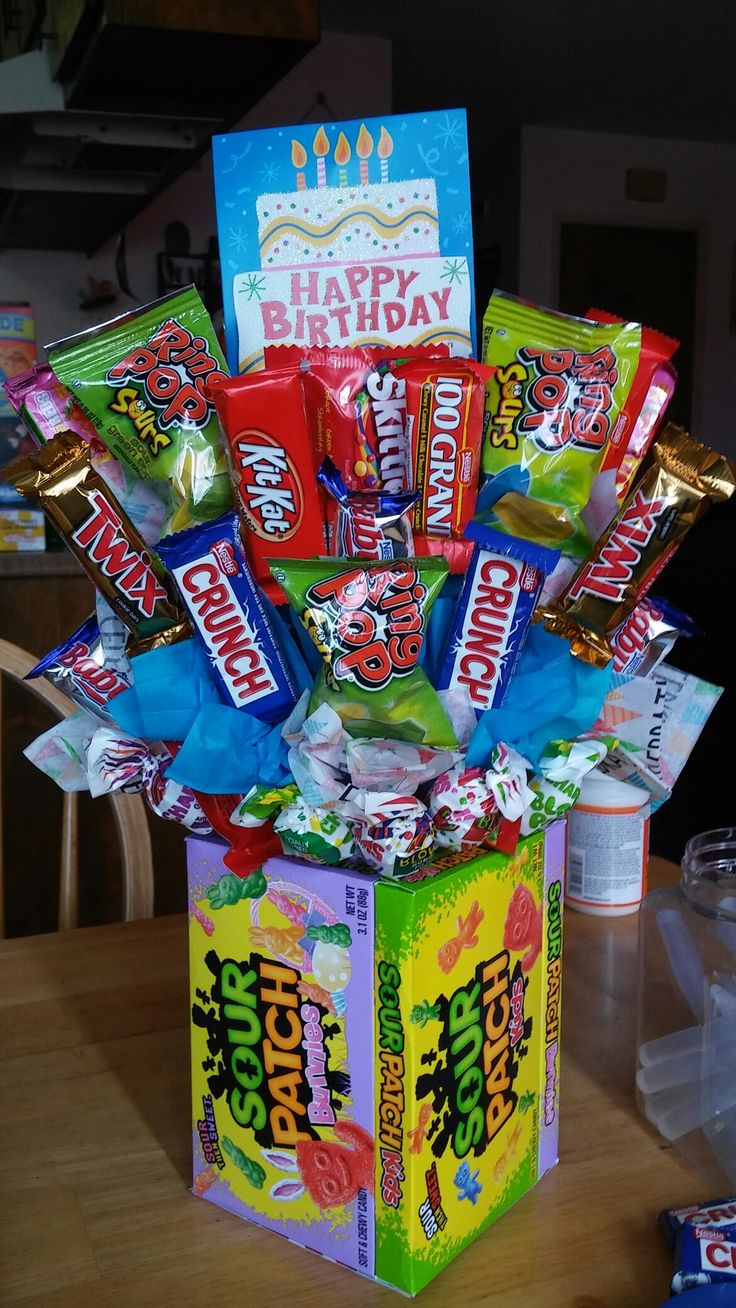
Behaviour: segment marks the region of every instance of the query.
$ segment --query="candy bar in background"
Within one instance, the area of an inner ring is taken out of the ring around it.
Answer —
[[[133,683],[128,659],[111,666],[106,656],[97,618],[93,615],[87,619],[67,640],[44,656],[27,675],[26,680],[44,675],[50,683],[65,692],[83,709],[107,722],[112,721],[108,709],[110,701]]]
[[[328,457],[323,463],[317,474],[318,482],[338,506],[338,517],[336,526],[332,533],[333,553],[338,557],[358,557],[379,560],[411,557],[415,551],[410,518],[418,497],[416,492],[402,492],[394,494],[378,490],[371,492],[350,492],[334,464]]]

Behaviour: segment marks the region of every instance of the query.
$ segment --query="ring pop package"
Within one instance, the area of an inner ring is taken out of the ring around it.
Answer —
[[[273,574],[320,652],[326,665],[312,693],[309,712],[327,702],[339,715],[349,735],[406,739],[442,748],[453,748],[457,741],[447,716],[418,661],[425,645],[428,614],[447,574],[447,565],[438,559],[408,560],[374,564],[351,561],[291,559],[272,564]]]
[[[532,501],[540,543],[561,547],[564,552],[581,558],[591,546],[580,520],[596,475],[606,455],[636,375],[641,349],[641,326],[635,323],[600,324],[543,309],[495,291],[484,317],[484,361],[494,369],[487,385],[482,471],[494,479],[503,476],[503,492],[496,506],[496,527],[517,535],[515,515],[520,496]]]
[[[48,347],[51,367],[69,390],[110,451],[140,477],[171,484],[173,509],[165,531],[177,531],[222,514],[231,504],[227,464],[209,384],[227,376],[227,369],[210,320],[195,287],[191,286]]]

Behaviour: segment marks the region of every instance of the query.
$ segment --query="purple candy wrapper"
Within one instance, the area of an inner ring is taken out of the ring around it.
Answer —
[[[437,690],[466,691],[477,715],[500,705],[517,662],[545,578],[555,566],[560,553],[526,541],[508,537],[474,520],[467,526],[465,534],[476,543],[444,654],[437,683]]]
[[[93,614],[64,642],[46,654],[25,678],[34,679],[43,675],[82,708],[106,722],[112,721],[108,708],[110,701],[132,684],[132,674],[127,666],[120,663],[114,668],[106,661],[97,618]]]
[[[236,513],[232,512],[167,538],[158,543],[157,551],[175,579],[198,636],[206,651],[216,678],[230,703],[267,722],[279,722],[290,713],[297,699],[297,694],[271,624],[264,609],[259,591],[247,565],[240,540]]]

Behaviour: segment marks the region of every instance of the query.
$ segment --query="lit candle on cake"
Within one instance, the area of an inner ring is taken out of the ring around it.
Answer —
[[[313,143],[313,151],[317,158],[317,185],[321,188],[326,186],[326,172],[325,157],[329,154],[330,146],[328,138],[325,131],[324,126],[320,126],[315,136]]]
[[[382,124],[377,149],[377,153],[380,160],[380,178],[381,182],[388,182],[388,160],[393,151],[393,141],[391,136]]]
[[[339,187],[345,187],[347,183],[347,179],[346,166],[350,160],[352,152],[348,140],[342,130],[339,134],[335,149],[334,156],[338,169]]]
[[[298,140],[292,138],[291,151],[292,164],[297,171],[296,178],[296,189],[299,191],[306,190],[306,185],[305,174],[303,170],[307,162],[307,152]]]
[[[359,132],[356,144],[356,152],[360,160],[360,181],[361,185],[367,185],[369,180],[368,169],[368,159],[373,151],[373,138],[362,122]]]

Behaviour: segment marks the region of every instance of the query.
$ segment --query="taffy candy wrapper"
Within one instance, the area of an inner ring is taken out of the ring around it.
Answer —
[[[66,793],[86,791],[89,787],[86,765],[87,750],[100,724],[98,719],[82,709],[55,724],[47,731],[39,736],[23,750],[24,756],[35,766],[49,777]]]
[[[111,728],[103,727],[94,734],[87,751],[86,765],[90,794],[94,797],[116,791],[143,792],[151,809],[163,818],[176,821],[193,832],[203,834],[211,833],[212,828],[190,788],[182,786],[165,775],[173,755],[163,742],[152,748],[147,742],[128,736]]]
[[[362,792],[355,792],[347,803],[355,811],[354,828],[356,848],[363,861],[372,869],[389,878],[406,876],[418,870],[430,861],[435,838],[434,825],[426,808],[419,800],[403,795]]]
[[[568,742],[550,742],[539,761],[539,774],[532,777],[529,783],[533,796],[531,803],[524,811],[521,821],[521,836],[527,836],[564,816],[578,800],[582,781],[590,771],[605,759],[610,749],[615,748],[616,738],[606,737],[598,740],[590,739]]]
[[[459,752],[435,750],[427,746],[411,744],[403,741],[358,739],[348,738],[346,744],[346,757],[347,769],[353,786],[363,790],[392,792],[405,796],[414,795],[419,788],[454,766],[460,759]]]
[[[257,869],[269,858],[282,853],[282,845],[273,831],[273,823],[269,820],[258,827],[244,827],[234,824],[230,816],[244,796],[222,794],[212,795],[201,792],[194,792],[197,800],[215,832],[228,842],[229,848],[222,858],[230,871],[239,877],[246,878]]]
[[[510,744],[536,769],[549,740],[573,740],[590,731],[599,715],[613,676],[612,665],[601,669],[574,657],[566,641],[533,623],[502,707],[488,711],[480,718],[468,748],[466,762],[468,766],[486,766],[495,746],[500,740]]]
[[[107,448],[139,478],[169,484],[171,492],[171,512],[164,526],[167,534],[221,515],[232,503],[226,456],[213,401],[206,389],[208,384],[227,377],[227,369],[212,324],[196,289],[192,285],[93,328],[48,346],[49,360],[57,376],[68,387]]]
[[[503,824],[517,824],[532,798],[532,793],[527,784],[528,764],[517,752],[500,742],[492,751],[489,768],[458,765],[436,781],[430,793],[428,806],[436,827],[437,843],[452,850],[468,849],[497,843]]]
[[[418,663],[424,646],[429,610],[447,575],[447,565],[439,559],[401,560],[385,563],[361,563],[354,561],[289,559],[272,566],[273,573],[323,657],[325,665],[316,683],[309,703],[312,711],[325,702],[337,712],[350,736],[406,739],[440,748],[454,748],[457,740],[435,691]]]
[[[274,823],[274,831],[280,836],[286,852],[295,852],[310,860],[333,865],[352,858],[355,850],[352,824],[335,811],[321,806],[312,806],[301,797],[284,807]]]
[[[281,808],[298,799],[299,791],[296,784],[290,783],[282,787],[269,787],[257,784],[244,796],[234,808],[229,819],[234,825],[247,828],[260,827],[277,814]]]
[[[348,738],[339,715],[326,703],[307,716],[308,697],[303,697],[282,728],[282,735],[288,747],[288,763],[303,800],[315,808],[342,796],[346,785],[346,744]]]

